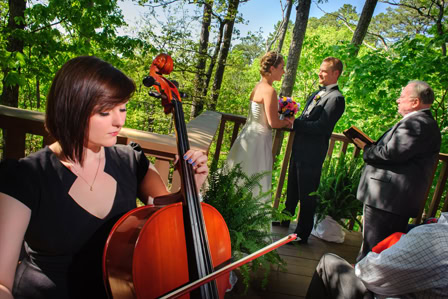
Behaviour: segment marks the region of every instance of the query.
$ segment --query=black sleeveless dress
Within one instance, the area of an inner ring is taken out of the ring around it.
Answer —
[[[47,147],[19,161],[7,160],[0,163],[0,191],[19,200],[31,209],[31,219],[25,235],[25,255],[17,269],[14,283],[13,294],[15,299],[26,298],[58,299],[71,298],[107,298],[102,276],[102,254],[105,242],[113,225],[123,214],[136,207],[137,190],[149,167],[149,162],[138,145],[132,144],[127,146],[119,145],[104,149],[106,162],[104,171],[113,177],[117,183],[117,191],[111,211],[103,220],[86,211],[73,200],[68,193],[77,177],[60,162],[54,153]]]

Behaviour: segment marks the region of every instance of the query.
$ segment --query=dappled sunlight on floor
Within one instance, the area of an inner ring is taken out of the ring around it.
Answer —
[[[240,272],[236,271],[239,279],[233,290],[226,294],[226,298],[270,298],[281,299],[304,298],[316,266],[321,256],[325,253],[329,252],[337,254],[352,263],[354,263],[362,241],[362,236],[360,232],[352,232],[346,231],[345,242],[340,244],[325,241],[311,235],[308,240],[308,244],[302,245],[284,245],[277,250],[283,260],[287,263],[286,270],[281,270],[276,267],[272,267],[267,286],[264,290],[260,287],[263,276],[262,272],[253,274],[250,289],[244,294],[245,289]],[[272,228],[273,239],[276,240],[294,232],[297,222],[292,222],[289,228],[274,226]]]

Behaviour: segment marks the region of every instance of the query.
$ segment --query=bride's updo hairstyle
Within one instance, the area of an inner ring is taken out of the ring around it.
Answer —
[[[262,58],[260,62],[260,74],[263,76],[270,74],[270,69],[272,65],[275,69],[283,60],[283,56],[279,53],[275,51],[270,51],[265,54]]]

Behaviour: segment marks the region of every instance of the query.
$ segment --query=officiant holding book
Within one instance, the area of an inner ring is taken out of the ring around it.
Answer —
[[[431,114],[430,108],[434,100],[434,92],[426,82],[420,81],[410,81],[402,91],[400,96],[396,101],[398,105],[398,113],[404,116],[401,120],[379,138],[377,142],[369,145],[357,138],[353,139],[354,143],[363,150],[363,158],[366,164],[361,177],[357,193],[357,198],[364,203],[363,214],[363,243],[357,261],[365,257],[377,243],[396,232],[406,233],[409,217],[417,217],[424,202],[426,191],[431,181],[433,167],[438,160],[441,142],[441,135],[436,121]]]
[[[330,139],[334,126],[345,110],[345,100],[338,88],[338,81],[343,69],[342,61],[334,57],[327,57],[322,62],[319,72],[319,79],[320,89],[311,94],[307,100],[301,116],[294,121],[293,128],[295,133],[289,169],[287,188],[287,198],[283,212],[292,217],[300,200],[300,212],[297,227],[295,231],[298,237],[295,243],[306,244],[314,223],[314,218],[317,202],[316,196],[309,196],[310,193],[316,191],[319,186],[322,166],[328,149]],[[283,221],[282,226],[289,226],[289,221]]]

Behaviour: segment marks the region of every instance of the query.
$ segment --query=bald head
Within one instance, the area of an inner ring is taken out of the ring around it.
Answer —
[[[423,81],[414,80],[408,82],[408,85],[410,85],[415,97],[420,99],[423,104],[431,105],[434,101],[435,96],[433,91],[429,84]]]
[[[398,112],[403,116],[409,113],[423,109],[429,108],[434,101],[434,93],[431,87],[425,81],[410,81],[403,89],[400,96],[397,100],[398,108]]]

